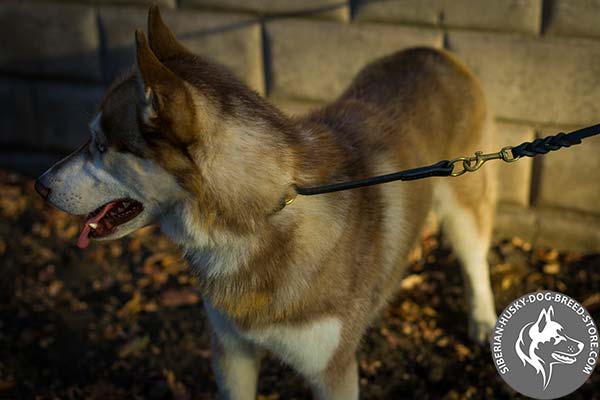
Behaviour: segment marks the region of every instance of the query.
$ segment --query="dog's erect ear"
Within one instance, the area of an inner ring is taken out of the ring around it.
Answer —
[[[551,317],[553,316],[554,312],[553,307],[551,306],[546,310],[547,309],[542,309],[539,316],[537,321],[536,321],[535,325],[540,333],[543,331],[547,324],[551,321]]]
[[[165,98],[169,97],[174,92],[182,89],[183,84],[179,77],[163,64],[159,60],[150,48],[145,35],[142,31],[136,30],[135,34],[136,42],[136,54],[137,76],[139,97],[143,112],[144,122],[149,123],[160,114],[165,105]]]
[[[195,113],[186,111],[192,101],[184,80],[159,60],[151,49],[145,35],[142,31],[136,30],[137,74],[136,78],[138,85],[138,116],[146,128],[157,128],[145,130],[146,134],[145,138],[152,141],[161,140],[176,141],[179,147],[194,140],[195,131]]]
[[[162,17],[158,6],[155,4],[150,7],[148,15],[148,35],[151,48],[159,60],[165,60],[180,54],[191,54],[176,38],[174,34],[165,23]]]

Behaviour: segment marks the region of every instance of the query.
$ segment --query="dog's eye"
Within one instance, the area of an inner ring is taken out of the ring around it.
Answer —
[[[104,153],[106,151],[106,147],[103,143],[96,141],[96,147],[99,153]]]
[[[564,340],[563,338],[559,336],[556,336],[552,339],[554,339],[554,344],[558,344],[560,341]]]

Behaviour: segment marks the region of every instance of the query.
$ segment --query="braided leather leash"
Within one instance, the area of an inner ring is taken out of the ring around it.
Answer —
[[[488,160],[501,159],[506,162],[513,162],[523,157],[533,157],[539,154],[543,154],[581,143],[582,139],[600,134],[600,124],[598,124],[571,132],[567,134],[562,132],[555,135],[537,139],[532,142],[526,142],[514,147],[504,147],[500,152],[485,154],[479,151],[472,157],[459,157],[452,160],[443,160],[431,165],[363,179],[309,187],[292,186],[295,193],[288,194],[283,201],[282,208],[294,201],[296,194],[305,195],[314,195],[334,192],[381,184],[394,181],[407,181],[436,176],[451,176],[456,177],[468,172],[475,172]],[[454,172],[455,164],[462,162],[462,169]]]

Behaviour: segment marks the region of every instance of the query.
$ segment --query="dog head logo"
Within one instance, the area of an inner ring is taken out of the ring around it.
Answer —
[[[545,390],[550,382],[552,376],[554,365],[559,364],[569,365],[576,362],[576,358],[581,352],[584,346],[582,342],[567,335],[565,327],[559,322],[554,319],[554,310],[551,305],[546,309],[542,309],[536,321],[533,321],[525,325],[520,331],[515,347],[516,352],[525,367],[528,364],[535,369],[537,373],[542,375],[543,383],[543,389]]]

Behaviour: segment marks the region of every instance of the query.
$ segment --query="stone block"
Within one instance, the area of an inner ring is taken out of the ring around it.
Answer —
[[[540,29],[542,9],[541,0],[417,0],[380,1],[358,0],[355,12],[355,19],[359,21],[374,21],[411,24],[440,25],[445,27],[517,32],[538,33]]]
[[[499,183],[498,188],[498,198],[499,202],[517,205],[524,207],[529,205],[532,174],[532,158],[524,158],[512,163],[507,163],[500,161],[496,161],[497,165],[498,179]],[[535,133],[533,127],[527,125],[504,122],[497,122],[496,126],[497,136],[496,145],[498,149],[489,149],[490,152],[497,151],[506,146],[515,146],[527,141],[532,141],[535,137]]]
[[[89,138],[90,134],[88,125],[105,91],[104,87],[73,84],[44,82],[34,84],[34,105],[36,112],[36,120],[38,143],[38,148],[46,150],[63,151],[71,151],[77,148]]]
[[[538,206],[575,210],[600,216],[600,209],[597,204],[600,197],[600,181],[598,177],[598,171],[600,171],[600,137],[593,137],[584,140],[582,143],[569,148],[565,148],[539,157],[541,166],[539,188],[536,204]],[[559,128],[546,128],[538,136],[543,137],[561,132]]]
[[[19,173],[28,177],[35,178],[39,176],[51,166],[60,160],[64,155],[35,150],[26,150],[10,148],[0,148],[0,168],[7,169],[11,171]]]
[[[506,204],[501,204],[497,210],[494,227],[493,237],[499,240],[517,237],[530,242],[534,240],[537,232],[536,227],[536,216],[533,210],[517,206]]]
[[[469,0],[441,0],[442,6],[442,25],[453,28],[471,28],[485,30],[517,32],[532,33],[536,34],[540,32],[542,16],[542,0],[481,0],[477,1]]]
[[[547,17],[545,23],[546,29],[546,33],[554,35],[596,36],[600,36],[600,0],[549,0]]]
[[[99,38],[95,12],[93,8],[74,4],[27,3],[5,1],[0,4],[0,37],[4,38],[0,55],[0,70],[25,76],[35,76],[96,81],[101,81],[101,65],[99,53]]]
[[[597,86],[600,75],[600,41],[581,39],[545,38],[508,34],[500,34],[450,31],[448,37],[448,47],[467,63],[478,77],[482,80],[492,107],[499,117],[516,120],[565,125],[577,124],[596,123],[600,112],[600,92],[593,89]]]
[[[34,145],[38,143],[39,139],[36,134],[33,94],[31,86],[28,82],[21,80],[0,79],[0,144],[21,146]]]
[[[161,7],[161,9],[171,8],[175,8],[177,4],[177,0],[60,0],[60,2],[65,3],[80,3],[95,5],[104,5],[127,6],[136,6],[145,7],[149,8],[150,5],[155,4]],[[46,2],[49,0],[26,0],[32,2],[32,1],[41,2]]]
[[[293,117],[304,115],[308,113],[313,110],[317,109],[323,105],[323,103],[304,101],[295,100],[291,99],[279,98],[269,98],[269,101],[276,106],[286,114]]]
[[[597,216],[586,215],[577,213],[554,210],[542,210],[537,210],[539,230],[535,243],[536,246],[546,246],[555,248],[559,250],[567,250],[581,252],[600,252],[600,218]]]
[[[284,1],[278,0],[181,0],[182,7],[195,7],[228,12],[244,12],[253,13],[265,16],[290,16],[319,17],[344,21],[348,21],[350,13],[350,6],[348,1],[332,0],[288,0]]]
[[[355,5],[354,18],[357,21],[379,22],[412,24],[439,25],[441,21],[441,4],[440,0],[408,0],[386,1],[358,0]]]
[[[327,9],[320,11],[311,12],[307,14],[299,14],[306,17],[322,19],[326,19],[335,20],[342,22],[350,22],[351,18],[351,13],[350,6],[345,4],[335,8]]]
[[[166,10],[162,12],[165,20],[185,46],[194,53],[211,59],[231,69],[236,76],[243,80],[252,88],[260,93],[264,93],[264,75],[261,30],[257,19],[250,16],[211,13],[195,11],[178,12]],[[107,7],[100,10],[101,26],[106,39],[106,48],[105,73],[107,81],[111,81],[122,71],[132,66],[135,60],[134,45],[134,29],[146,27],[147,13],[145,9],[127,8],[111,8]]]
[[[436,30],[394,26],[341,24],[324,21],[291,19],[281,19],[267,22],[267,32],[268,48],[271,58],[271,94],[276,96],[318,101],[331,100],[341,93],[361,68],[375,59],[409,47],[418,46],[442,47],[442,33]]]

